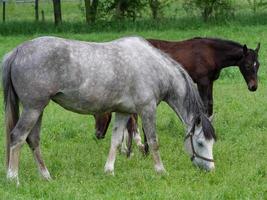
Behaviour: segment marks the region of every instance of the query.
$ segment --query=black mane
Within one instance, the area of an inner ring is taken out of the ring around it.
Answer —
[[[200,116],[203,130],[204,134],[204,137],[209,140],[213,139],[212,138],[216,141],[217,137],[216,139],[215,131],[212,125],[211,124],[210,120],[203,114]]]
[[[191,40],[202,40],[206,41],[204,40],[208,41],[218,43],[221,45],[229,45],[239,47],[243,48],[242,47],[244,46],[239,43],[231,40],[222,39],[218,38],[206,37],[196,37]]]

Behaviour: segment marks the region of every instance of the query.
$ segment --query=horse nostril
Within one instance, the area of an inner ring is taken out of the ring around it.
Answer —
[[[257,90],[257,86],[253,85],[254,86],[250,86],[249,89],[251,91],[256,91]]]
[[[95,134],[98,140],[99,139],[103,139],[105,136],[100,132],[102,131],[97,131]]]

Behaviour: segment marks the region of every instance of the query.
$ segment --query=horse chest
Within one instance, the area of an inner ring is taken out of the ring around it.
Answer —
[[[220,75],[220,70],[212,70],[214,71],[210,72],[209,79],[210,77],[210,80],[214,81],[218,79]]]

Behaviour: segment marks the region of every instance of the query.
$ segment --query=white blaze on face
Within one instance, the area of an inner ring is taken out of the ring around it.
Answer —
[[[256,60],[253,65],[255,68],[257,64],[256,62]]]

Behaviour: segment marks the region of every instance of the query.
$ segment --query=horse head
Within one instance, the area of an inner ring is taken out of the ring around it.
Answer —
[[[207,117],[203,114],[200,115],[193,120],[193,124],[185,138],[185,147],[187,151],[191,157],[191,161],[197,166],[208,171],[212,171],[215,167],[212,150],[213,149],[213,145],[216,140],[216,137],[214,129],[211,123]]]
[[[256,91],[257,89],[258,81],[257,74],[260,64],[258,60],[258,53],[260,48],[260,44],[259,42],[255,50],[251,49],[248,49],[246,45],[243,46],[243,55],[238,65],[241,72],[243,76],[246,81],[248,88],[251,91]]]

